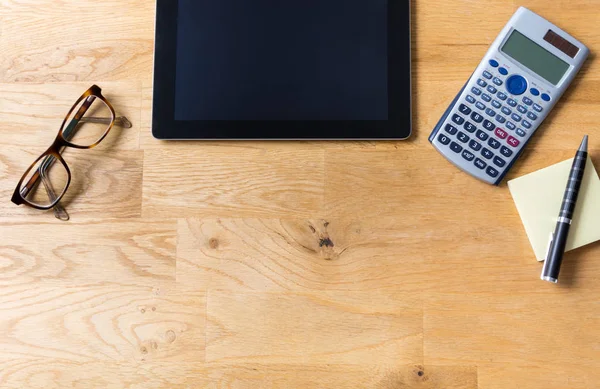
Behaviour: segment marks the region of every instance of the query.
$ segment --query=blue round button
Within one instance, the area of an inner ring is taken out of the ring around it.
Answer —
[[[498,62],[492,59],[490,60],[489,61],[490,66],[494,67],[494,68],[499,66]]]
[[[506,69],[502,67],[501,66],[498,70],[499,73],[503,75],[507,75],[508,73],[507,69]]]
[[[532,88],[531,87],[530,92],[533,96],[538,96],[540,94],[539,90],[536,89],[536,88]]]
[[[551,97],[547,94],[545,93],[541,95],[542,100],[546,101],[550,101],[551,99]]]
[[[523,76],[517,75],[512,75],[507,79],[506,83],[506,87],[509,92],[514,95],[520,95],[524,93],[527,89],[527,82]]]

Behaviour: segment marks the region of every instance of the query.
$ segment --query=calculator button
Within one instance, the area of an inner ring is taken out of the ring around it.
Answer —
[[[501,145],[499,141],[493,138],[490,138],[488,142],[488,144],[491,148],[496,149],[498,149],[500,146]]]
[[[496,114],[496,112],[490,108],[487,108],[485,112],[488,116],[494,117]]]
[[[451,120],[457,124],[461,125],[464,121],[465,119],[459,115],[458,114],[454,114]]]
[[[534,104],[533,107],[534,110],[538,112],[542,112],[543,110],[543,109],[540,105],[536,104]]]
[[[471,90],[472,93],[477,96],[481,95],[482,92],[481,91],[479,88],[473,87]]]
[[[493,93],[491,94],[495,94],[497,91],[497,89],[491,85],[490,84],[487,88],[488,92]]]
[[[471,109],[467,106],[464,104],[460,104],[459,109],[460,112],[465,115],[469,115],[471,113]]]
[[[527,112],[527,108],[522,105],[518,105],[517,110],[521,113],[525,114]]]
[[[522,122],[522,126],[527,129],[530,129],[532,125],[531,124],[531,123],[525,120]]]
[[[475,155],[469,151],[465,150],[462,152],[462,156],[465,160],[470,161],[472,161],[475,157]]]
[[[507,132],[500,128],[496,128],[495,133],[495,134],[498,138],[503,139],[507,138],[508,134]]]
[[[455,152],[458,153],[460,153],[463,149],[463,147],[458,144],[454,142],[453,141],[450,145],[450,149]]]
[[[530,92],[533,96],[539,96],[540,93],[538,89],[534,88],[532,88],[531,87]]]
[[[491,97],[487,94],[484,93],[481,97],[482,100],[486,102],[490,102],[491,101]]]
[[[499,101],[495,100],[492,101],[492,106],[495,108],[499,109],[501,107],[501,103]]]
[[[509,121],[506,124],[506,128],[508,128],[510,130],[515,130],[516,126],[515,124]]]
[[[450,142],[451,141],[450,138],[445,135],[441,134],[438,136],[438,140],[441,144],[446,145],[448,145]]]
[[[482,147],[481,144],[474,140],[471,140],[470,144],[469,142],[469,147],[473,150],[475,151],[479,151],[481,148]]]
[[[496,60],[490,59],[492,60],[489,60],[490,67],[491,66],[495,68],[498,67],[499,64],[498,63]]]
[[[527,106],[531,106],[533,103],[533,101],[529,98],[525,96],[522,100],[524,104],[529,105]]]
[[[458,131],[457,128],[450,124],[446,124],[445,129],[445,131],[449,133],[451,135],[455,135],[457,132]]]
[[[502,107],[501,111],[502,111],[503,114],[507,115],[511,115],[512,111],[507,107]]]
[[[487,86],[487,82],[482,79],[478,79],[477,84],[482,87],[486,87]]]
[[[474,111],[471,115],[471,119],[477,123],[481,123],[483,120],[483,116],[475,112]],[[459,123],[460,124],[463,122]]]
[[[466,121],[464,125],[464,129],[470,133],[474,133],[476,129],[477,129],[475,125],[468,121]]]
[[[506,69],[502,67],[501,66],[498,70],[498,72],[502,75],[507,75],[508,73],[507,69]]]
[[[511,115],[512,121],[513,119],[516,123],[517,122],[521,121],[521,116],[517,114],[513,114]]]
[[[495,125],[494,123],[486,119],[483,123],[483,127],[487,130],[490,131],[494,130],[496,126]]]
[[[504,93],[502,92],[498,92],[497,97],[501,100],[503,101],[507,99],[508,96]]]
[[[495,158],[494,156],[493,162],[495,165],[501,168],[505,166],[506,165],[506,161],[501,158],[497,156]]]
[[[482,141],[486,141],[489,137],[489,135],[484,132],[480,130],[478,130],[476,134],[477,138],[481,140]]]
[[[551,98],[548,94],[544,93],[541,96],[542,100],[547,101],[547,102],[551,100]]]
[[[506,81],[506,87],[509,92],[514,95],[520,95],[524,93],[527,89],[527,82],[523,76],[517,75],[511,75]]]
[[[512,156],[513,153],[514,152],[505,146],[502,146],[500,150],[501,154],[506,157],[508,158],[508,157]]]
[[[520,128],[519,127],[516,131],[516,134],[521,137],[525,137],[526,136],[526,132]]]
[[[473,96],[469,95],[467,95],[465,99],[466,99],[467,102],[473,104],[475,102],[475,98]]]
[[[462,132],[458,132],[457,139],[463,143],[465,143],[469,142],[470,138],[464,133]]]
[[[490,167],[487,168],[486,173],[493,178],[495,178],[499,175],[499,171],[490,166]]]
[[[481,151],[481,154],[484,158],[489,159],[493,158],[494,156],[494,155],[491,151],[484,147]]]
[[[492,78],[492,74],[487,71],[484,71],[483,73],[483,77],[487,79],[491,79]]]
[[[506,122],[506,118],[500,115],[497,115],[495,119],[496,119],[497,122],[502,124]]]
[[[480,169],[485,169],[487,165],[484,161],[478,158],[474,160],[474,165]]]
[[[510,146],[514,147],[518,147],[520,143],[520,141],[515,138],[511,136],[509,136],[507,140],[507,142]]]
[[[482,103],[478,101],[475,106],[477,106],[475,107],[481,110],[484,110],[485,109],[485,105]]]
[[[534,121],[537,120],[538,116],[531,112],[528,112],[527,116],[529,119]]]
[[[517,102],[513,99],[508,99],[507,104],[508,102],[508,105],[512,107],[516,107],[517,106]]]
[[[500,86],[504,83],[503,82],[500,78],[496,77],[494,77],[493,82],[495,85]]]

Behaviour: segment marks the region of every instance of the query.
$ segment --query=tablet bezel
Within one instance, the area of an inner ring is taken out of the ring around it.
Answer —
[[[388,120],[357,121],[345,120],[329,120],[325,121],[299,120],[282,121],[278,120],[242,121],[209,120],[179,121],[175,120],[175,93],[178,1],[170,0],[157,0],[152,121],[152,133],[155,138],[165,140],[184,140],[188,139],[213,140],[238,139],[242,140],[267,139],[407,139],[411,134],[412,128],[411,51],[410,0],[389,0],[388,5]]]

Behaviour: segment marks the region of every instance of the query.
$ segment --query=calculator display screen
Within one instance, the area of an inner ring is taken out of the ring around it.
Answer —
[[[514,29],[510,36],[506,41],[501,50],[508,55],[539,75],[551,83],[557,85],[569,68],[569,64],[562,60],[521,33]]]

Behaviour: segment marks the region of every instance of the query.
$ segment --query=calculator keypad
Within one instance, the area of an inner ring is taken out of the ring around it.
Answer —
[[[481,177],[487,176],[486,181],[493,182],[512,162],[520,148],[530,135],[528,130],[538,125],[538,116],[543,112],[549,98],[547,94],[543,94],[535,88],[527,89],[519,96],[511,93],[508,87],[507,79],[514,75],[495,61],[491,60],[485,70],[473,79],[462,100],[455,107],[449,118],[449,122],[445,124],[444,130],[435,139],[451,152],[447,155],[463,166],[470,165],[478,171],[477,175]]]
[[[452,118],[452,121],[455,123],[460,125],[464,122],[464,118],[457,114],[454,114]]]
[[[467,115],[471,113],[471,109],[466,105],[464,104],[460,104],[459,109],[459,110],[462,114]]]
[[[457,132],[458,131],[457,128],[450,124],[446,124],[445,129],[445,131],[449,133],[451,135],[455,135]]]
[[[474,133],[475,132],[477,128],[475,125],[468,121],[466,121],[463,127],[464,129],[470,133]]]
[[[477,123],[481,123],[483,120],[484,119],[482,115],[478,114],[477,112],[473,112],[471,115],[471,119]]]
[[[486,119],[483,123],[483,127],[487,130],[490,131],[494,130],[496,126],[495,125],[494,123]]]
[[[473,160],[475,157],[475,155],[469,151],[468,150],[464,150],[462,153],[463,158],[467,160],[468,161],[473,161]]]

